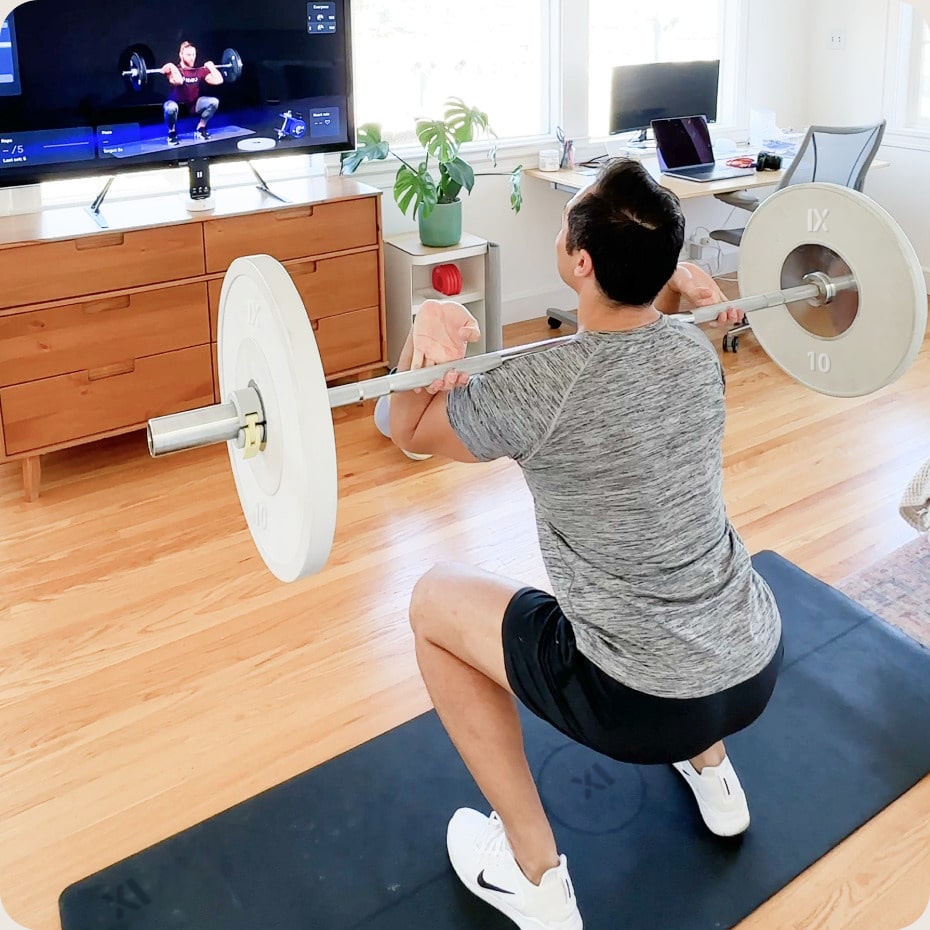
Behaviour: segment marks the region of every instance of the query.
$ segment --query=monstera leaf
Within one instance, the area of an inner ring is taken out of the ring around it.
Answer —
[[[438,202],[439,194],[435,183],[428,170],[426,162],[422,162],[418,167],[418,171],[414,171],[406,164],[399,169],[395,180],[394,191],[395,200],[403,213],[407,214],[409,209],[413,206],[413,216],[417,216],[421,209],[424,219],[430,215]]]
[[[417,137],[428,154],[433,156],[441,163],[451,162],[457,157],[459,144],[452,129],[444,122],[440,120],[418,120],[416,126]]]
[[[446,102],[445,120],[459,145],[475,140],[477,133],[482,132],[492,134],[489,126],[487,113],[467,106],[460,98],[451,98]]]
[[[341,154],[341,170],[343,174],[352,175],[365,160],[385,160],[389,154],[389,143],[383,140],[380,126],[370,122],[359,127],[357,134],[357,146],[355,151]]]
[[[451,161],[440,165],[441,181],[439,186],[440,202],[454,202],[464,186],[469,195],[474,187],[475,177],[475,171],[462,159],[458,157]]]
[[[523,206],[522,180],[523,166],[521,165],[512,171],[510,176],[511,186],[511,206],[514,212],[518,214]]]

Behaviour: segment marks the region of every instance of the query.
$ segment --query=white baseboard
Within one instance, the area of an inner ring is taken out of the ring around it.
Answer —
[[[555,291],[536,293],[527,293],[522,295],[512,296],[502,301],[502,321],[503,325],[546,317],[546,311],[550,307],[566,310],[577,309],[577,300],[573,292],[568,287]]]

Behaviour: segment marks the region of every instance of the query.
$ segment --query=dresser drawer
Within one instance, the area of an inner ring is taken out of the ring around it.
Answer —
[[[339,372],[370,365],[374,366],[382,363],[381,350],[380,308],[371,308],[335,316],[327,317],[313,323],[325,374],[329,377]]]
[[[91,300],[47,310],[29,312],[0,318],[0,386],[47,378],[62,374],[99,368],[121,362],[210,342],[206,284],[198,283],[116,297]]]
[[[225,272],[235,258],[255,254],[269,254],[281,261],[378,244],[378,237],[375,197],[356,200],[308,205],[204,222],[207,273]]]
[[[317,319],[380,305],[380,277],[378,252],[374,251],[318,261],[295,262],[287,265],[287,269],[299,292],[310,318]],[[216,337],[222,279],[209,282],[211,325],[212,339]]]
[[[33,244],[0,251],[0,307],[11,307],[177,280],[204,274],[201,224],[195,223],[119,233],[102,233],[71,240]]]
[[[139,359],[122,370],[117,367],[80,372],[0,389],[0,396],[6,452],[11,455],[90,437],[109,431],[143,424],[150,418],[213,403],[214,395],[211,346],[205,345]]]

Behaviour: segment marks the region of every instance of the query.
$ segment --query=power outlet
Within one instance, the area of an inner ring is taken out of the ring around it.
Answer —
[[[829,39],[829,47],[833,50],[845,50],[846,46],[846,31],[842,29],[835,29],[830,32]]]
[[[695,261],[702,260],[704,249],[710,247],[713,243],[709,237],[695,234],[689,240],[689,256],[690,260]]]

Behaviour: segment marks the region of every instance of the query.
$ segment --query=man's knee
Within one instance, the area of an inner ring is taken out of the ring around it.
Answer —
[[[411,626],[416,636],[428,636],[430,622],[436,617],[438,606],[443,598],[449,596],[449,589],[454,567],[451,563],[438,563],[431,568],[417,581],[412,592],[409,613]]]
[[[177,115],[179,110],[178,104],[173,101],[166,101],[163,106],[163,108],[165,115]]]

